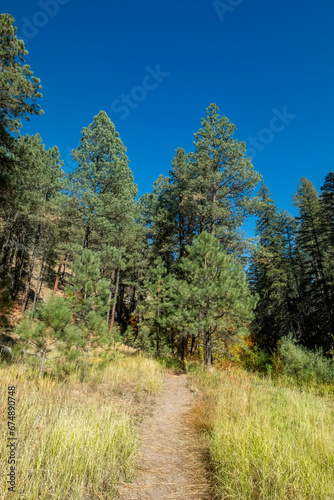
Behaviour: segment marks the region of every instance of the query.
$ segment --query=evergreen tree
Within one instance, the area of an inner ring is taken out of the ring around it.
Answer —
[[[283,210],[281,216],[284,239],[287,268],[289,275],[290,288],[291,292],[289,300],[292,305],[291,318],[292,325],[291,330],[297,340],[301,342],[306,342],[308,325],[305,320],[307,316],[305,300],[307,293],[308,284],[305,275],[305,258],[297,243],[297,238],[298,224],[297,220],[288,213]]]
[[[262,348],[271,349],[276,348],[277,341],[282,337],[290,332],[295,332],[296,327],[294,315],[297,298],[294,286],[291,264],[286,253],[286,243],[284,231],[284,222],[266,186],[263,183],[259,193],[262,208],[258,211],[255,232],[259,239],[257,247],[252,257],[248,274],[253,290],[260,296],[256,307],[254,324],[258,343]]]
[[[22,279],[25,281],[20,310],[24,311],[28,301],[32,275],[36,264],[40,261],[39,287],[42,283],[45,271],[48,267],[52,267],[52,254],[57,238],[57,219],[58,209],[57,198],[63,186],[64,177],[59,152],[57,146],[46,151],[40,135],[36,133],[36,137],[27,135],[18,139],[15,148],[15,160],[13,164],[13,177],[11,181],[11,194],[3,205],[6,221],[0,242],[3,258],[2,267],[10,267],[12,276],[11,295],[14,299],[22,286]],[[39,290],[35,290],[34,301],[35,303]]]
[[[140,311],[143,316],[143,322],[140,329],[139,341],[141,346],[150,344],[155,351],[156,356],[160,357],[166,346],[166,332],[169,325],[170,316],[174,307],[171,302],[169,293],[173,278],[169,275],[160,255],[149,269],[149,275],[148,279],[144,281],[144,286],[146,290],[146,299],[140,307]]]
[[[20,335],[21,339],[28,340],[30,345],[34,346],[36,354],[40,357],[40,363],[39,376],[41,377],[43,373],[47,356],[59,343],[66,343],[68,349],[75,340],[73,333],[73,329],[70,327],[71,315],[70,303],[64,298],[52,294],[47,301],[40,304],[34,316],[29,315],[21,322],[17,329],[17,333]]]
[[[334,172],[330,172],[326,177],[323,185],[321,188],[320,205],[321,205],[325,220],[327,224],[327,230],[325,234],[326,244],[326,267],[328,270],[329,280],[330,284],[329,285],[332,291],[332,295],[334,292]]]
[[[232,242],[236,231],[243,223],[247,215],[254,213],[257,207],[257,200],[251,197],[252,192],[261,177],[253,168],[250,158],[246,156],[245,142],[239,142],[233,135],[237,127],[225,117],[218,114],[218,107],[212,103],[206,111],[206,116],[202,121],[202,127],[195,135],[194,144],[196,148],[195,153],[190,155],[191,166],[195,171],[193,188],[197,195],[198,211],[198,228],[200,233],[205,230],[218,237],[227,249]]]
[[[203,346],[203,356],[205,365],[210,365],[212,361],[212,355],[216,352],[227,352],[229,344],[237,340],[238,334],[247,331],[247,326],[253,316],[253,311],[256,302],[249,289],[244,271],[231,255],[222,250],[219,240],[207,232],[203,232],[193,240],[193,245],[186,248],[188,256],[181,259],[180,267],[185,277],[183,289],[185,294],[179,297],[182,309],[192,313],[191,332],[199,338]],[[189,314],[187,314],[186,321],[188,328],[189,324]]]
[[[18,119],[23,118],[29,119],[29,115],[42,113],[36,100],[41,97],[40,88],[40,80],[34,77],[29,65],[25,64],[25,57],[28,53],[24,46],[23,40],[18,39],[16,35],[17,29],[14,25],[14,18],[9,14],[0,14],[0,64],[1,68],[0,79],[0,123],[6,130],[17,131],[19,126]]]
[[[204,230],[216,236],[224,245],[227,250],[237,252],[241,255],[245,245],[239,230],[246,217],[256,211],[257,199],[252,197],[252,193],[260,177],[251,164],[250,158],[246,157],[245,143],[239,141],[233,137],[236,127],[224,116],[218,115],[218,107],[213,104],[207,110],[206,116],[202,121],[202,128],[194,135],[195,152],[186,155],[183,149],[177,150],[169,177],[165,178],[160,176],[155,185],[153,194],[147,199],[149,212],[148,227],[153,240],[153,248],[156,254],[163,256],[168,269],[175,260],[185,255],[185,246],[191,244],[195,236]]]
[[[331,231],[331,245],[334,246],[333,239],[334,241],[334,172],[330,172],[326,177],[323,185],[321,188],[321,193],[320,202],[322,206],[324,212],[327,218]]]
[[[37,101],[41,96],[40,89],[40,80],[34,76],[29,65],[25,64],[25,57],[28,53],[24,46],[24,42],[16,37],[17,29],[14,25],[14,18],[9,14],[0,14],[0,134],[0,205],[6,200],[10,185],[15,175],[12,169],[15,144],[15,138],[10,134],[13,132],[18,132],[21,126],[20,119],[24,118],[28,120],[30,115],[42,113]]]
[[[140,230],[136,221],[138,214],[135,201],[137,193],[137,188],[133,181],[133,176],[129,166],[125,148],[114,125],[105,112],[101,111],[87,128],[83,129],[79,147],[73,151],[73,158],[79,164],[74,173],[70,174],[69,195],[66,204],[65,212],[69,221],[79,228],[78,233],[83,247],[101,252],[103,274],[110,282],[110,304],[113,297],[112,311],[107,315],[110,322],[110,331],[112,332],[120,289],[123,293],[122,284],[122,272],[126,268],[127,252],[136,242]],[[73,243],[68,246],[73,252]],[[70,233],[74,229],[71,223]]]
[[[128,160],[125,148],[114,125],[105,112],[101,111],[89,126],[83,129],[79,147],[73,151],[73,158],[78,164],[77,169],[70,176],[69,192],[70,196],[68,202],[74,216],[74,220],[79,224],[83,231],[83,238],[82,243],[84,248],[96,247],[94,232],[103,230],[107,231],[113,229],[109,225],[131,217],[137,189],[133,182],[133,176],[128,166]]]
[[[330,285],[330,271],[327,258],[328,225],[317,193],[313,185],[309,180],[302,178],[294,198],[294,204],[298,207],[299,211],[298,219],[299,225],[297,240],[299,248],[303,253],[305,257],[305,271],[309,285],[308,293],[306,297],[308,308],[308,321],[313,339],[313,347],[317,345],[322,347],[329,348],[331,344],[331,338],[334,332],[333,294]]]
[[[81,381],[84,382],[89,356],[94,345],[99,345],[102,341],[107,339],[107,326],[105,320],[105,315],[107,310],[109,289],[107,280],[101,278],[100,267],[100,260],[96,254],[87,248],[75,262],[72,268],[73,274],[69,285],[66,290],[70,297],[72,305],[74,320],[81,332],[81,339],[77,346],[82,348],[86,353],[85,359],[82,372]]]

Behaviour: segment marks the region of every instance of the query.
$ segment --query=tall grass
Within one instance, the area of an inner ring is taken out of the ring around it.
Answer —
[[[145,356],[136,355],[136,356],[127,357],[125,363],[123,358],[116,359],[114,363],[109,364],[104,371],[101,378],[103,382],[108,381],[113,382],[119,386],[130,384],[135,384],[136,390],[138,392],[145,391],[153,395],[159,394],[162,388],[164,377],[164,369],[158,362],[150,358],[146,358]]]
[[[125,392],[134,390],[136,395],[145,392],[152,394],[159,392],[162,384],[163,372],[160,366],[152,360],[139,357],[131,358],[123,357],[103,370],[91,369],[89,382],[81,385],[73,374],[64,382],[58,382],[46,376],[39,384],[26,365],[9,365],[0,367],[1,392],[1,420],[0,424],[1,438],[0,478],[1,498],[7,498],[7,477],[8,471],[6,441],[8,434],[6,413],[7,385],[15,385],[17,389],[16,408],[17,463],[16,492],[11,498],[42,499],[105,499],[114,497],[114,487],[118,481],[131,479],[136,465],[136,454],[139,444],[137,432],[129,407],[128,400],[119,399],[119,387]]]
[[[196,385],[203,393],[207,411],[213,415],[208,441],[214,477],[219,499],[302,500],[329,500],[334,498],[334,406],[333,401],[326,400],[306,391],[278,386],[270,379],[265,380],[241,372],[237,374],[229,373],[209,372],[202,369],[190,374],[191,383]]]

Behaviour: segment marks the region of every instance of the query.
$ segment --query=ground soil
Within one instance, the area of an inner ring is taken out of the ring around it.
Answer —
[[[187,385],[187,376],[183,374],[179,375],[170,375],[166,376],[163,392],[159,398],[151,416],[146,417],[142,423],[140,432],[142,441],[139,459],[139,471],[132,484],[121,484],[118,490],[118,499],[123,500],[169,500],[173,499],[186,500],[207,500],[212,499],[204,457],[205,449],[200,439],[191,428],[188,416],[196,400],[194,393],[190,391]]]

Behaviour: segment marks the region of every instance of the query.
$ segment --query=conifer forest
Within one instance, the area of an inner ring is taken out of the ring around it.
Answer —
[[[124,485],[134,480],[132,488],[145,488],[137,483],[137,451],[142,441],[144,470],[152,457],[145,447],[145,419],[151,418],[152,439],[173,443],[172,417],[160,414],[163,423],[147,415],[155,397],[165,398],[183,411],[183,399],[193,405],[192,422],[210,465],[193,465],[202,481],[188,479],[187,469],[173,469],[169,459],[158,456],[157,464],[179,493],[172,498],[329,500],[333,494],[334,441],[331,436],[334,371],[334,171],[328,171],[318,191],[310,178],[302,177],[293,195],[293,214],[278,207],[264,176],[254,168],[246,143],[238,139],[237,127],[217,104],[211,103],[198,118],[199,130],[188,130],[193,136],[192,151],[177,147],[167,175],[160,174],[157,157],[157,176],[151,191],[140,195],[130,164],[127,147],[107,111],[101,110],[77,131],[77,146],[70,154],[75,167],[68,171],[57,145],[47,149],[42,134],[22,134],[22,122],[43,114],[42,85],[11,14],[0,14],[0,377],[18,390],[17,428],[23,442],[30,444],[29,429],[38,418],[30,416],[30,404],[36,404],[42,420],[38,438],[25,448],[16,448],[23,467],[16,472],[14,498],[42,499],[115,498],[170,498],[154,490],[151,496],[131,496]],[[72,456],[65,457],[55,435],[76,444]],[[186,436],[175,438],[178,459],[185,463]],[[244,226],[253,220],[255,232],[250,237]],[[138,439],[137,425],[143,418],[144,428]],[[70,422],[78,421],[70,439]],[[82,461],[88,452],[91,464]],[[106,441],[102,429],[109,429]],[[64,469],[73,468],[70,477]]]

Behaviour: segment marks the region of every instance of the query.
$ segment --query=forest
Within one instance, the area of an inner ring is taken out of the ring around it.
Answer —
[[[4,439],[1,443],[1,499],[13,493],[12,498],[46,499],[117,498],[172,498],[256,500],[328,500],[333,494],[334,443],[333,439],[334,271],[334,171],[328,172],[319,193],[308,178],[301,178],[293,199],[294,215],[279,209],[260,172],[255,171],[245,143],[236,138],[236,126],[212,103],[205,111],[190,152],[177,148],[167,177],[159,174],[151,192],[139,196],[126,147],[106,111],[100,111],[78,131],[78,145],[72,152],[74,170],[65,169],[58,146],[47,149],[41,135],[21,135],[22,122],[42,114],[42,84],[31,68],[27,51],[10,14],[0,14],[0,358],[1,399],[8,402],[8,421],[1,419],[1,436],[6,436],[14,450],[9,452]],[[250,237],[247,222],[255,223],[255,234]]]
[[[301,178],[293,202],[299,214],[295,217],[277,207],[260,174],[253,167],[244,144],[235,137],[235,125],[212,103],[207,109],[199,130],[194,135],[194,151],[187,153],[181,148],[177,148],[168,177],[159,175],[151,192],[139,197],[125,147],[107,112],[101,111],[82,129],[78,147],[71,152],[77,168],[66,175],[57,145],[47,150],[39,133],[33,136],[20,134],[21,120],[40,113],[41,84],[25,60],[26,52],[23,42],[17,38],[11,15],[1,15],[1,191],[1,304],[4,309],[14,302],[36,322],[54,302],[72,317],[71,322],[83,332],[93,329],[90,340],[97,343],[110,336],[122,337],[132,346],[160,355],[171,351],[183,358],[197,353],[207,365],[230,356],[235,345],[249,343],[269,352],[276,351],[279,340],[289,335],[299,344],[313,350],[322,349],[327,355],[332,348],[334,328],[333,296],[334,206],[334,173],[329,171],[319,194],[309,179]],[[246,238],[242,231],[244,222],[251,216],[256,218],[255,238]],[[72,344],[78,345],[86,340],[62,327],[57,335],[68,336]],[[39,312],[43,288],[55,291]],[[1,315],[2,328],[6,330],[6,314]],[[27,336],[27,327],[24,322],[20,332]],[[32,330],[37,337],[42,334],[36,325],[37,331]]]

